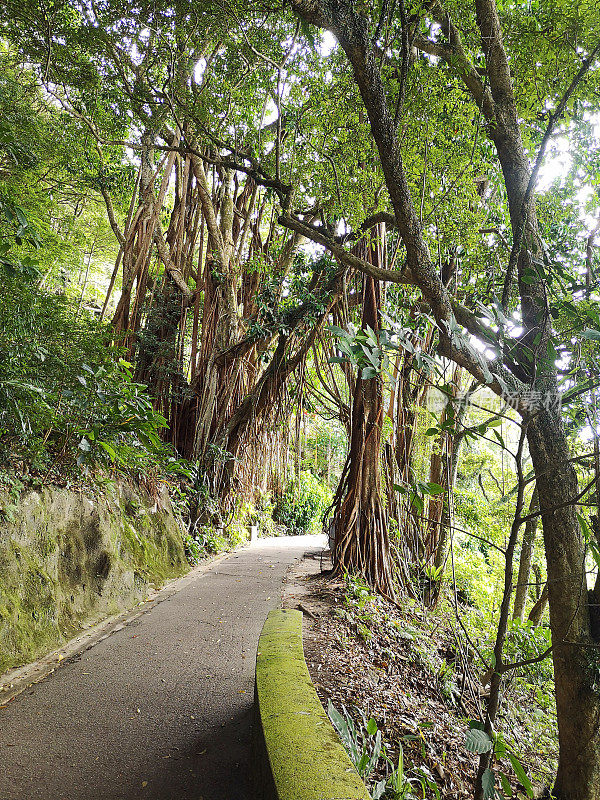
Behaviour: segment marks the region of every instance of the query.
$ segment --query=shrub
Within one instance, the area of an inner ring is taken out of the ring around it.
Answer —
[[[313,474],[307,471],[302,471],[297,482],[290,482],[284,494],[277,502],[274,514],[275,521],[285,525],[291,534],[297,535],[309,532],[315,533],[319,531],[325,511],[330,504],[332,499],[330,490],[317,479]]]
[[[222,529],[216,529],[209,525],[195,526],[191,531],[184,533],[184,545],[188,561],[192,564],[197,564],[209,555],[217,554],[226,551],[238,542],[233,542],[223,534]]]
[[[487,561],[484,555],[478,548],[477,543],[473,544],[473,540],[456,537],[455,556],[454,564],[456,585],[459,594],[467,603],[491,614],[494,613],[496,597],[500,588],[500,582],[498,576]]]
[[[77,465],[85,467],[97,463],[139,472],[160,466],[178,472],[182,466],[159,438],[159,430],[166,425],[164,418],[154,410],[145,386],[133,382],[130,365],[121,358],[120,349],[109,346],[109,330],[65,298],[39,289],[35,277],[2,269],[0,277],[0,458],[5,463],[26,462],[32,469],[48,474],[51,470],[65,472]]]

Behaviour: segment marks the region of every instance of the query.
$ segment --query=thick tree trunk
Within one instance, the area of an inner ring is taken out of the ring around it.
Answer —
[[[585,548],[573,502],[577,492],[577,481],[574,469],[570,462],[566,438],[558,415],[542,410],[531,421],[528,428],[528,442],[536,473],[548,570],[548,587],[560,753],[559,765],[553,795],[562,800],[598,800],[600,796],[600,697],[598,691],[600,680],[600,662],[597,645],[590,636],[588,598],[585,564]]]
[[[351,433],[348,457],[333,504],[333,523],[335,534],[333,552],[334,571],[338,574],[359,574],[375,589],[388,596],[394,596],[394,589],[386,510],[382,501],[381,472],[380,466],[382,425],[384,416],[382,379],[380,375],[365,380],[359,375],[356,381],[352,407]],[[362,327],[380,330],[380,286],[372,277],[364,276]],[[367,257],[378,259],[373,247],[368,249]]]
[[[374,588],[387,595],[393,595],[394,591],[390,552],[387,530],[387,518],[381,496],[379,457],[382,415],[377,386],[363,386],[367,381],[358,380],[352,409],[357,412],[357,422],[353,427],[348,464],[345,478],[340,485],[342,491],[338,491],[334,513],[335,540],[333,554],[335,573],[360,575]],[[371,379],[367,383],[376,384],[377,378]]]

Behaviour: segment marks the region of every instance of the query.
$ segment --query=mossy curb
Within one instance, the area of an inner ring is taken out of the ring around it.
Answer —
[[[260,637],[256,665],[254,737],[254,775],[257,800],[370,800],[370,796],[327,717],[314,688],[304,658],[302,640],[302,612],[277,609],[268,615]]]

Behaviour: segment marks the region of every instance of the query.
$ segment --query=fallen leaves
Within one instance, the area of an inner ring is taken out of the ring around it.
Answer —
[[[383,601],[378,609],[369,610],[373,620],[368,621],[370,637],[361,637],[358,626],[343,605],[344,584],[333,587],[322,577],[312,585],[314,600],[323,603],[325,598],[328,609],[305,626],[305,654],[310,673],[322,703],[326,706],[329,698],[338,709],[342,705],[361,709],[367,718],[374,717],[382,730],[390,757],[395,764],[398,756],[398,743],[402,741],[407,768],[419,768],[434,778],[444,800],[464,800],[472,798],[476,758],[464,750],[464,725],[441,694],[437,678],[419,656],[416,645],[425,632],[419,628],[426,621],[404,619],[399,611]],[[441,628],[431,633],[431,646],[447,650],[446,632]],[[383,777],[385,768],[382,760],[376,779]]]

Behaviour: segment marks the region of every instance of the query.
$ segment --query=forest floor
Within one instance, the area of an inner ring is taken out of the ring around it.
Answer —
[[[397,606],[370,593],[366,587],[353,581],[332,580],[326,572],[309,574],[309,563],[303,562],[288,585],[286,605],[304,611],[304,644],[305,656],[314,685],[325,709],[330,701],[342,715],[347,711],[355,727],[358,749],[372,748],[375,738],[366,731],[367,721],[373,717],[382,733],[385,754],[365,781],[371,789],[398,764],[399,751],[403,752],[405,794],[396,795],[405,798],[440,798],[444,800],[461,800],[472,797],[478,757],[465,748],[468,719],[480,719],[485,691],[452,615],[440,608],[432,613],[413,602]],[[509,766],[506,772],[515,796],[526,798],[524,787],[517,781]],[[523,758],[524,767],[540,766],[533,748]],[[540,792],[544,786],[533,787]]]

